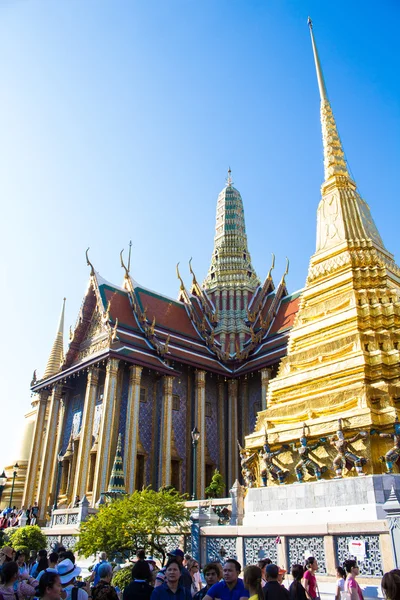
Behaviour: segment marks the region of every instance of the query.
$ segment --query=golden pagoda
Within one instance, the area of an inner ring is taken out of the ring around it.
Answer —
[[[311,258],[305,287],[301,295],[299,307],[289,339],[287,356],[281,361],[277,376],[268,386],[266,410],[259,412],[254,433],[245,438],[247,450],[262,447],[266,431],[271,445],[298,441],[304,431],[309,439],[315,441],[322,437],[322,443],[314,452],[315,459],[321,467],[329,467],[324,477],[336,476],[332,465],[335,452],[329,443],[336,432],[342,429],[347,439],[362,431],[366,433],[352,444],[353,452],[367,460],[363,473],[382,473],[385,467],[378,458],[390,448],[374,431],[392,430],[400,403],[399,343],[400,339],[400,303],[399,299],[400,269],[395,263],[393,255],[386,249],[371,215],[369,207],[361,197],[354,182],[350,176],[327,92],[313,33],[312,22],[308,19],[320,95],[325,179],[321,189],[322,198],[318,207],[316,251]],[[286,451],[279,455],[279,461],[287,467],[295,462],[292,452]],[[344,471],[344,476],[357,474],[357,470]]]

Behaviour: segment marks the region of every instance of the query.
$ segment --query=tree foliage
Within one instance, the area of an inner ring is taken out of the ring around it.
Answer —
[[[150,553],[161,556],[164,563],[166,552],[160,535],[170,533],[181,533],[188,529],[189,511],[184,504],[186,497],[180,494],[175,489],[162,489],[158,492],[147,488],[140,491],[135,491],[131,496],[127,496],[100,507],[99,512],[80,525],[79,539],[74,549],[83,556],[88,557],[100,551],[106,551],[110,558],[120,553],[126,558],[130,558],[137,548],[147,548]]]
[[[45,549],[47,545],[47,538],[42,532],[39,526],[35,525],[25,525],[27,526],[15,528],[9,536],[10,543],[14,550],[23,550],[21,549],[36,550]]]
[[[225,483],[223,478],[221,474],[218,469],[215,469],[213,476],[209,485],[205,490],[206,497],[211,498],[218,498],[222,496],[224,492],[225,488]]]
[[[115,573],[113,577],[112,584],[113,586],[117,586],[123,591],[129,584],[132,580],[132,567],[124,567]]]

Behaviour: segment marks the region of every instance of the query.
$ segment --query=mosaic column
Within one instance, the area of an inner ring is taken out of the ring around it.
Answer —
[[[92,445],[92,436],[99,374],[99,369],[94,367],[90,367],[88,372],[82,419],[82,424],[79,437],[79,444],[75,466],[79,470],[75,472],[74,483],[73,500],[77,495],[81,500],[86,493],[90,460],[90,452]],[[73,461],[75,458],[76,453],[75,451]]]
[[[35,424],[26,477],[25,486],[22,502],[22,506],[29,507],[34,503],[36,497],[34,497],[39,464],[39,459],[41,456],[41,450],[45,417],[47,401],[49,395],[47,391],[41,391],[39,394]]]
[[[74,484],[76,477],[76,470],[77,458],[79,451],[79,440],[73,440],[73,453],[72,457],[70,461],[70,467],[68,475],[68,479],[66,491],[66,495],[69,502],[73,500],[72,495]]]
[[[249,408],[248,387],[248,383],[247,378],[243,378],[240,382],[241,392],[242,419],[241,435],[243,442],[245,437],[249,432]]]
[[[239,475],[238,462],[238,448],[237,444],[238,432],[237,406],[238,394],[238,380],[234,379],[229,381],[228,388],[228,458],[229,456],[228,465],[228,483],[230,487],[235,482]]]
[[[171,455],[172,433],[172,405],[173,377],[171,376],[163,376],[163,399],[161,429],[161,444],[160,467],[160,474],[159,481],[162,488],[171,484]]]
[[[267,368],[261,370],[261,410],[266,410],[267,406],[267,396],[269,383],[271,374],[271,370]]]
[[[103,407],[98,438],[98,447],[94,478],[92,500],[93,505],[100,499],[100,495],[107,490],[109,477],[114,457],[112,456],[111,447],[112,442],[111,433],[114,428],[119,426],[112,422],[113,409],[116,398],[118,369],[119,363],[119,359],[110,358],[107,363],[103,402]]]
[[[39,481],[37,499],[39,506],[39,521],[43,521],[46,517],[52,472],[54,454],[56,450],[57,428],[60,405],[62,386],[58,384],[53,387],[50,401],[45,438],[41,461],[41,469]]]
[[[132,494],[135,490],[137,455],[137,449],[139,421],[140,393],[142,366],[132,365],[129,369],[130,374],[127,407],[125,431],[124,460],[125,482],[125,489],[128,494]]]
[[[218,380],[218,425],[219,447],[219,471],[225,480],[225,468],[226,464],[225,460],[226,456],[225,449],[226,438],[225,425],[225,385],[223,380]]]
[[[57,437],[53,459],[53,463],[50,488],[51,500],[52,504],[54,501],[54,496],[56,489],[56,485],[58,474],[58,456],[61,450],[62,442],[62,437],[64,429],[65,424],[66,406],[66,400],[64,397],[60,399],[60,406],[58,422],[57,429]]]
[[[205,494],[205,472],[206,432],[205,409],[205,382],[206,372],[201,370],[196,370],[195,375],[195,395],[196,417],[196,425],[200,432],[200,436],[197,449],[197,479],[196,486],[197,498],[204,498]]]

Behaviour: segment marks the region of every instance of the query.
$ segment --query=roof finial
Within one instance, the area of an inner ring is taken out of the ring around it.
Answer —
[[[128,273],[130,270],[131,254],[132,242],[130,239],[129,246],[128,263]]]
[[[95,271],[93,265],[89,259],[88,250],[89,252],[90,247],[88,247],[86,251],[86,255],[87,265],[91,267],[91,270],[90,275],[94,275],[95,273]]]
[[[123,255],[124,249],[122,249],[120,253],[120,256],[121,266],[125,271],[125,275],[128,279],[129,277],[129,272],[130,256],[129,254],[129,258],[128,266],[127,268],[123,260]]]
[[[232,181],[231,173],[231,169],[229,166],[228,171],[228,175],[226,180],[227,184],[227,186],[231,186],[233,182]]]
[[[321,66],[319,57],[314,38],[313,31],[312,21],[310,17],[308,17],[308,23],[310,31],[312,45],[315,63],[319,88],[321,101],[327,100],[327,92]]]
[[[179,269],[179,263],[180,265],[179,261],[176,266],[176,270],[177,278],[179,279],[180,283],[180,290],[183,291],[185,290],[184,282],[183,281],[180,274]]]

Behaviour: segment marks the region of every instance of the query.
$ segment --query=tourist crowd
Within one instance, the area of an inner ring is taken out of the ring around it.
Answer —
[[[87,581],[80,581],[81,569],[76,563],[74,553],[62,547],[48,555],[46,550],[31,552],[27,557],[23,551],[15,552],[9,545],[0,549],[0,600],[24,600],[35,598],[46,600],[250,600],[321,600],[316,575],[318,565],[315,557],[309,557],[304,564],[294,564],[291,570],[292,582],[287,588],[285,579],[286,571],[267,558],[259,561],[257,565],[246,566],[241,580],[241,565],[236,559],[228,558],[222,566],[218,561],[209,563],[200,571],[200,563],[179,549],[170,552],[165,567],[158,569],[156,562],[151,556],[146,557],[143,550],[139,551],[131,571],[132,580],[122,591],[112,585],[113,567],[108,561],[106,553],[102,552]],[[342,566],[337,566],[337,580],[335,600],[364,600],[362,590],[357,581],[359,570],[356,560],[348,559]],[[400,570],[396,569],[384,574],[381,585],[385,600],[400,600]]]

